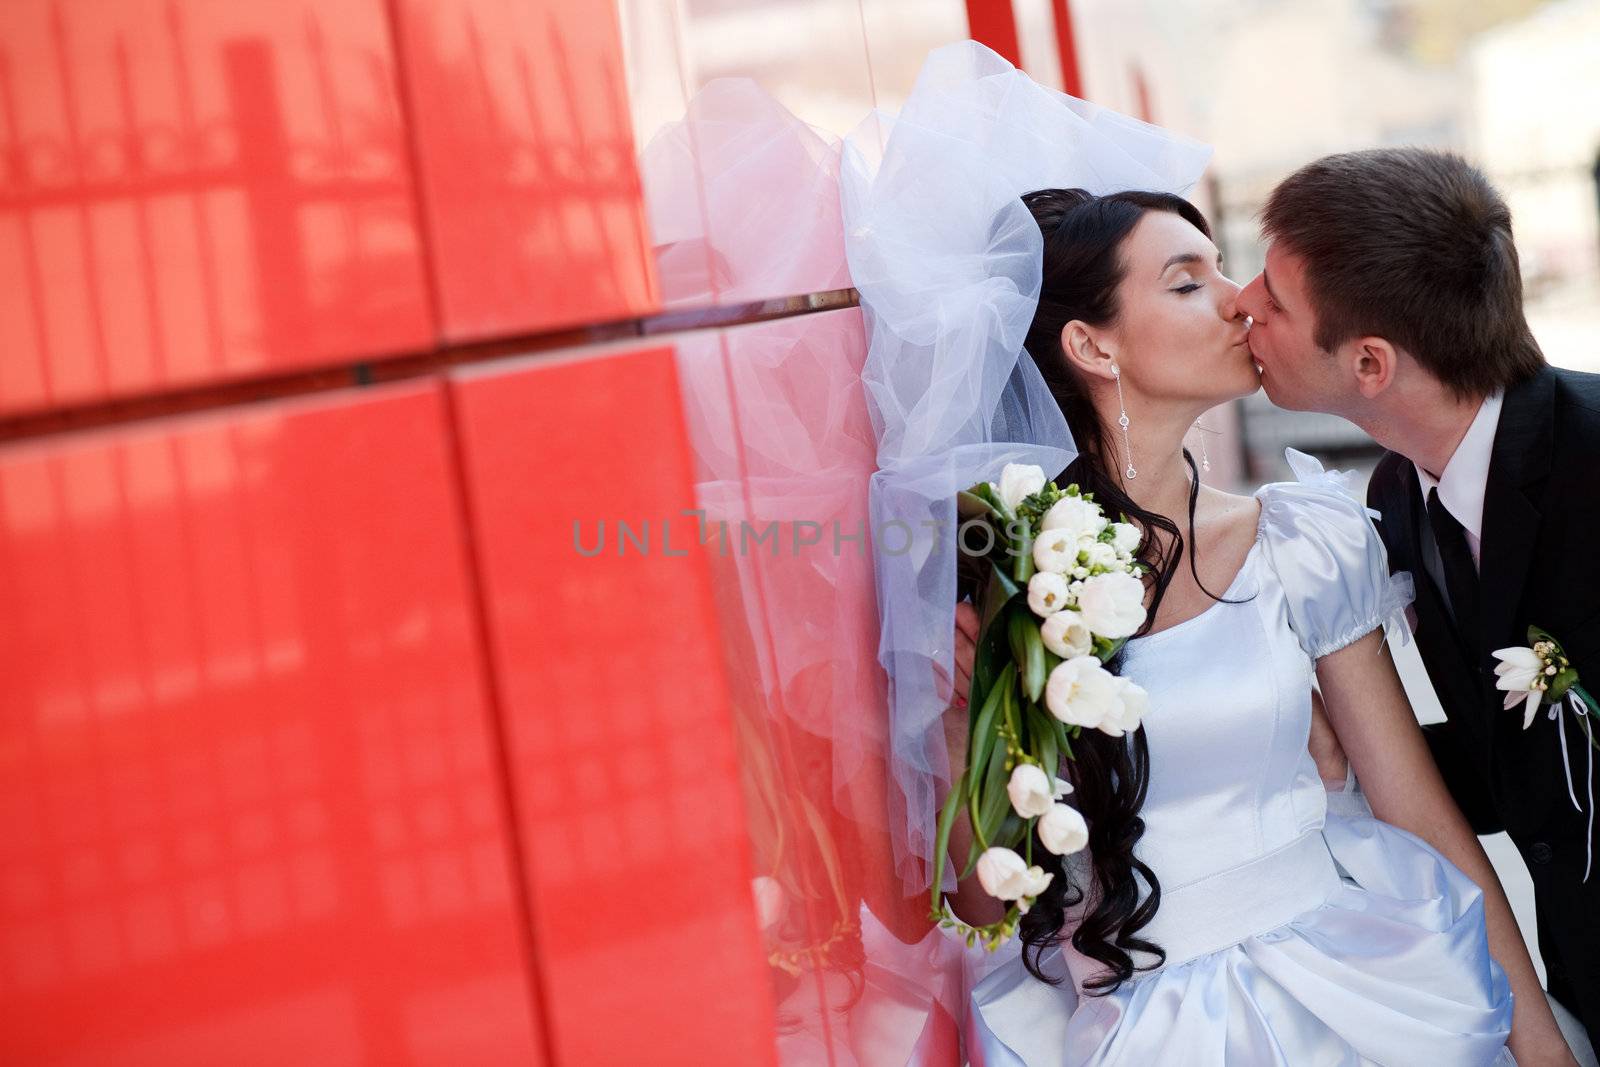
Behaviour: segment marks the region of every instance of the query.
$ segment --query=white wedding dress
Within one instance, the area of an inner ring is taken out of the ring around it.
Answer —
[[[1045,954],[1045,970],[1065,979],[1058,988],[1038,981],[1014,958],[989,974],[972,992],[966,1033],[968,1054],[975,1067],[1214,1065],[1507,1065],[1512,999],[1505,975],[1488,951],[1481,891],[1421,838],[1375,819],[1354,797],[1327,794],[1307,749],[1313,662],[1384,625],[1404,631],[1403,610],[1411,595],[1408,576],[1390,576],[1382,544],[1362,505],[1310,457],[1290,451],[1298,482],[1263,486],[1258,537],[1225,599],[1191,620],[1129,643],[1123,671],[1149,691],[1150,782],[1136,854],[1156,873],[1162,893],[1157,915],[1138,935],[1166,949],[1164,966],[1138,973],[1110,996],[1085,995],[1083,986],[1100,966],[1065,943]]]

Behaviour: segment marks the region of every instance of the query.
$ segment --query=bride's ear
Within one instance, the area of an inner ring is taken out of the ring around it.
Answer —
[[[1350,358],[1358,390],[1364,398],[1371,400],[1382,394],[1392,383],[1398,367],[1399,354],[1395,346],[1382,337],[1370,336],[1357,339],[1350,347]]]
[[[1115,353],[1108,350],[1110,342],[1103,331],[1095,330],[1080,320],[1073,320],[1063,327],[1061,338],[1062,351],[1068,364],[1080,372],[1109,380],[1113,377],[1112,366],[1115,361]]]

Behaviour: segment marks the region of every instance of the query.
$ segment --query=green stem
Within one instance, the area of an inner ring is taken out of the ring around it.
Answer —
[[[1589,714],[1580,717],[1579,722],[1580,728],[1591,746],[1600,749],[1600,743],[1597,739],[1589,719],[1590,715],[1600,716],[1600,705],[1596,704],[1592,696],[1579,685],[1575,684],[1570,687],[1569,692],[1575,693],[1583,703]]]

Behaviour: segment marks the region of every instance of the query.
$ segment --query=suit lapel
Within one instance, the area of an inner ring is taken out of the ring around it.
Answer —
[[[1547,367],[1531,379],[1507,390],[1500,415],[1485,491],[1480,558],[1480,576],[1483,611],[1475,661],[1494,649],[1523,642],[1526,634],[1513,632],[1539,532],[1540,513],[1536,488],[1548,477],[1551,460],[1555,373]]]

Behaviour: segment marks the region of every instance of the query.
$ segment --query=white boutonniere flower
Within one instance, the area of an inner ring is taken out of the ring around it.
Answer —
[[[1530,728],[1541,705],[1549,706],[1548,718],[1558,721],[1562,766],[1570,799],[1577,811],[1583,811],[1573,786],[1566,731],[1567,716],[1561,713],[1568,709],[1588,742],[1588,824],[1586,865],[1583,880],[1587,881],[1592,868],[1595,808],[1593,795],[1594,753],[1599,747],[1591,717],[1600,717],[1600,707],[1580,683],[1579,676],[1559,642],[1544,630],[1531,625],[1527,630],[1528,645],[1497,649],[1491,655],[1500,661],[1495,669],[1497,689],[1505,692],[1504,708],[1508,710],[1520,704],[1523,710],[1523,730]]]
[[[1523,729],[1530,726],[1547,688],[1545,660],[1534,647],[1514,646],[1496,651],[1492,655],[1502,662],[1495,668],[1497,689],[1506,691],[1504,706],[1508,710],[1521,702],[1524,706]]]

